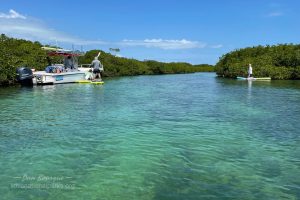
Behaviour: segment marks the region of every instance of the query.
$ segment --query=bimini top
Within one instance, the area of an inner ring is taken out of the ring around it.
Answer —
[[[40,47],[44,50],[48,51],[48,55],[51,56],[83,56],[84,54],[85,53],[77,50],[75,51],[58,48],[50,47]]]

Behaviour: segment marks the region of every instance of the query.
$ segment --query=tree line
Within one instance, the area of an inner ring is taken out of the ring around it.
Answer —
[[[15,83],[16,68],[20,66],[24,66],[24,65],[33,67],[38,69],[42,69],[42,67],[46,65],[47,61],[46,60],[46,54],[41,48],[42,45],[38,42],[33,42],[20,39],[16,39],[8,37],[1,33],[0,38],[0,85],[12,84]]]
[[[218,76],[230,78],[234,78],[238,76],[247,76],[247,72],[249,63],[251,63],[253,68],[253,73],[254,77],[270,77],[273,79],[300,79],[300,45],[288,44],[271,45],[263,46],[258,46],[245,48],[236,50],[226,54],[221,57],[215,67],[216,72]]]
[[[104,76],[110,77],[113,76],[121,76],[144,75],[169,74],[185,73],[204,72],[213,72],[215,68],[211,65],[206,64],[196,65],[192,65],[188,63],[172,62],[174,63],[166,63],[150,60],[141,61],[134,59],[130,59],[121,57],[117,57],[109,53],[102,51],[99,58],[101,62],[104,66]],[[91,63],[94,57],[98,54],[99,50],[93,50],[86,52],[84,56],[79,57],[79,63]]]
[[[3,85],[15,84],[16,68],[22,66],[26,66],[30,68],[34,68],[37,70],[44,70],[47,65],[49,65],[49,62],[56,63],[60,63],[63,58],[57,57],[51,57],[51,61],[47,55],[47,52],[41,49],[43,45],[38,42],[33,42],[21,39],[17,39],[9,37],[1,33],[0,38],[0,86]],[[106,52],[101,51],[100,60],[104,66],[104,76],[108,77],[115,76],[149,75],[160,74],[186,73],[203,72],[210,72],[214,71],[214,66],[206,64],[198,65],[194,65],[187,63],[165,63],[151,60],[143,61],[132,59],[118,57]],[[89,64],[94,58],[100,50],[92,50],[85,53],[83,56],[79,57],[79,64]]]

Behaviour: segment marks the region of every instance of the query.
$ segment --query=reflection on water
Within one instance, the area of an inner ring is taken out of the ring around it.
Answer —
[[[250,80],[246,81],[248,82],[248,89],[251,90],[252,85],[252,81]]]
[[[248,97],[251,98],[251,93],[252,85],[252,81],[250,80],[246,81],[248,82]]]
[[[300,126],[298,122],[300,117],[300,85],[298,81],[241,81],[218,78],[212,73],[197,73],[197,74],[129,77],[107,80],[104,86],[92,85],[70,84],[28,88],[10,88],[0,89],[0,180],[0,191],[2,199],[227,199],[300,199],[300,182],[296,177],[300,177],[299,163],[300,159]]]

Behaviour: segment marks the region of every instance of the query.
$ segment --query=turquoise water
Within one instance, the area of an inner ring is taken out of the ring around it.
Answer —
[[[160,199],[300,199],[300,81],[291,81],[251,82],[219,79],[212,73],[199,73],[195,74],[129,77],[106,80],[105,85],[71,84],[26,88],[17,87],[0,89],[0,199]]]

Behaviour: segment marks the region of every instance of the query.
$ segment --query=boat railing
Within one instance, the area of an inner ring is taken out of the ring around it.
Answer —
[[[78,66],[81,68],[90,68],[91,64],[82,64]]]
[[[78,66],[80,67],[78,68],[91,68],[91,64],[82,64]],[[100,63],[100,70],[103,71],[104,71],[104,67],[102,63]]]

